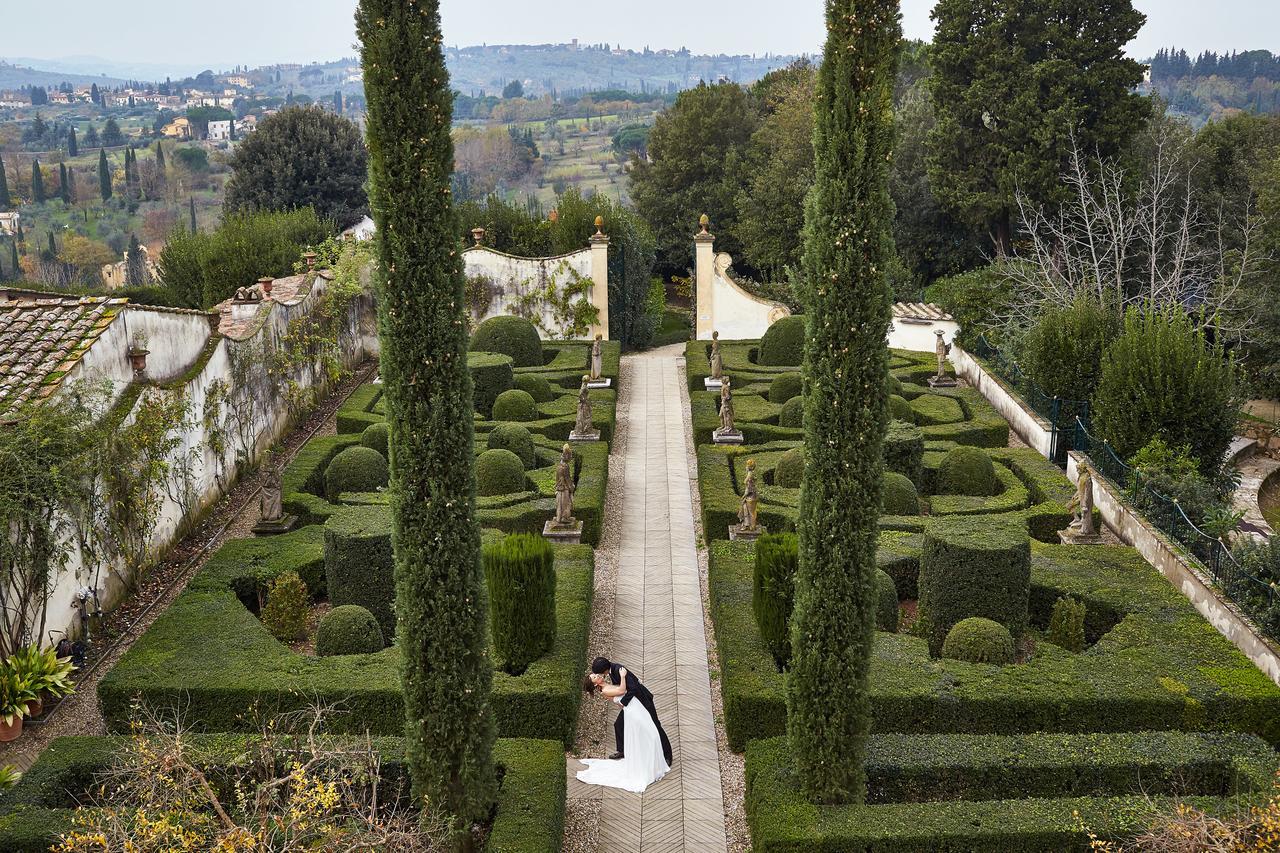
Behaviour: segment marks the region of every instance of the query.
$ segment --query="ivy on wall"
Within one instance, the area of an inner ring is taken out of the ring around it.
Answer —
[[[594,285],[594,280],[581,274],[565,259],[549,275],[543,264],[537,282],[527,279],[512,283],[513,298],[509,304],[511,313],[527,318],[536,325],[545,338],[567,340],[585,337],[599,318],[599,310],[590,300]]]

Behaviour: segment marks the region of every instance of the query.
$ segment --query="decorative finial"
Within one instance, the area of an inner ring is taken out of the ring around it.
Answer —
[[[470,230],[477,247],[482,246],[486,231],[483,227],[477,227]]]
[[[703,235],[707,235],[710,221],[709,216],[705,213],[700,216],[699,223],[701,229],[700,234]]]
[[[603,236],[603,230],[604,220],[603,216],[598,215],[595,219],[594,223],[597,229],[596,236]]]

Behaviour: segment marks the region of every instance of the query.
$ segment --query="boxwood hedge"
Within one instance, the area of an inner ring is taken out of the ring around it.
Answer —
[[[395,595],[394,562],[392,551],[392,519],[386,508],[377,506],[356,506],[345,508],[331,517],[324,527],[324,554],[326,585],[330,603],[335,606],[358,605],[371,612],[380,625],[384,638],[392,638],[395,633],[396,620],[394,611]]]

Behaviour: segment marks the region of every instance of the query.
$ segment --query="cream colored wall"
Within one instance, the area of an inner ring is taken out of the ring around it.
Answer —
[[[760,338],[774,321],[790,315],[790,310],[783,304],[759,298],[747,292],[733,278],[731,273],[732,257],[726,253],[712,254],[711,240],[698,239],[696,243],[697,339],[710,339],[713,332],[718,332],[721,338],[728,340]]]
[[[493,282],[498,292],[481,320],[497,316],[517,313],[516,308],[521,293],[532,287],[541,287],[564,267],[593,282],[593,290],[586,297],[599,308],[602,300],[605,307],[601,317],[607,323],[607,243],[600,249],[585,249],[558,257],[542,258],[522,258],[482,247],[472,247],[464,251],[465,272],[468,277],[485,276]],[[544,338],[559,338],[561,330],[550,308],[544,306],[540,316],[540,332]],[[598,329],[593,329],[581,337],[591,340]],[[607,325],[603,331],[607,338]],[[602,253],[604,263],[599,262]]]

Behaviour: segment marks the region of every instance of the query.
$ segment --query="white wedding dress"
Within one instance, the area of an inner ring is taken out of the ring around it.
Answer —
[[[588,768],[577,772],[577,778],[584,783],[618,788],[640,794],[650,785],[664,777],[670,769],[665,760],[657,728],[648,710],[636,699],[623,707],[624,723],[624,758],[615,760],[587,759],[583,761]],[[620,704],[620,696],[612,701]]]

